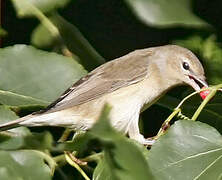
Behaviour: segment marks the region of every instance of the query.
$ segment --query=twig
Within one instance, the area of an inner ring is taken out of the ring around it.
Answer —
[[[217,89],[211,89],[211,91],[210,92],[198,108],[195,112],[191,119],[191,120],[195,121],[199,115],[202,110],[205,106],[216,93]]]
[[[179,115],[181,114],[181,110],[180,108],[187,99],[188,101],[188,99],[196,94],[201,93],[199,92],[204,91],[208,89],[210,90],[210,92],[198,108],[194,114],[191,119],[194,120],[196,120],[202,110],[209,101],[216,93],[216,91],[222,91],[222,84],[218,84],[220,85],[213,86],[209,88],[206,88],[202,89],[199,91],[194,92],[185,97],[178,105],[168,117],[164,122],[161,127],[157,135],[157,136],[154,137],[155,140],[159,138],[162,134],[163,135],[166,130],[166,127],[168,127],[170,122],[173,118],[174,116],[178,114]]]
[[[53,157],[54,161],[57,163],[65,161],[65,156],[66,155],[63,154]]]
[[[187,96],[182,100],[181,101],[175,109],[175,110],[180,108],[187,99],[188,101],[188,99],[196,94],[202,92],[200,91],[196,91],[192,93]]]
[[[85,161],[88,162],[92,161],[96,161],[100,160],[100,159],[103,154],[104,153],[99,152],[101,153],[97,153],[93,154],[81,159],[81,161]]]
[[[68,138],[69,134],[70,136],[71,130],[69,129],[65,129],[65,130],[62,135],[58,141],[59,142],[65,142]]]
[[[170,121],[172,120],[174,116],[178,114],[181,110],[182,109],[177,108],[175,109],[174,110],[168,117],[164,122],[161,127],[158,133],[154,138],[155,140],[159,138],[159,137],[163,135],[166,130],[166,128],[165,127],[169,125]]]
[[[90,180],[90,179],[86,174],[75,161],[75,158],[72,154],[72,153],[65,151],[65,157],[68,163],[72,166],[76,168],[84,178],[86,180]]]
[[[47,16],[45,16],[43,12],[42,12],[28,1],[27,0],[23,0],[23,3],[27,3],[26,4],[28,8],[29,6],[30,10],[34,16],[38,19],[39,19],[39,20],[51,34],[52,36],[58,40],[59,40],[59,41],[62,45],[62,52],[67,52],[64,55],[66,56],[68,53],[68,57],[72,57],[72,53],[68,48],[63,41],[63,39],[60,34],[59,29],[51,22]],[[21,16],[24,16],[23,12],[19,12],[17,13]]]
[[[199,115],[202,110],[205,106],[216,93],[218,91],[222,91],[222,84],[218,84],[220,85],[213,86],[210,88],[206,88],[210,90],[210,92],[198,108],[192,117],[192,121],[193,120],[195,121]]]

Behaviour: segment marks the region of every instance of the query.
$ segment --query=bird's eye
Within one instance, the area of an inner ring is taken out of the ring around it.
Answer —
[[[185,70],[189,70],[190,68],[188,63],[187,62],[183,62],[183,67]]]

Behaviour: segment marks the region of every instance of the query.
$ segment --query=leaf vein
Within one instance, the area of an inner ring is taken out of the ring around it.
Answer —
[[[214,164],[222,157],[222,155],[220,155],[220,156],[207,166],[200,174],[196,176],[193,180],[196,180],[202,175]]]
[[[171,163],[170,163],[165,167],[156,171],[157,172],[163,171],[164,170],[172,166],[187,160],[190,159],[198,157],[202,155],[203,155],[215,152],[222,150],[222,146],[221,148],[215,149],[200,153],[190,156],[175,162]]]

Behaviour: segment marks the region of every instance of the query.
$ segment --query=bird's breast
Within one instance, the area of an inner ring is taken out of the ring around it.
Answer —
[[[153,84],[149,86],[146,85],[145,82],[141,82],[136,84],[125,87],[104,96],[104,102],[106,102],[112,106],[112,107],[110,115],[110,119],[113,126],[120,130],[120,131],[127,132],[127,127],[129,127],[129,123],[134,122],[138,123],[139,113],[140,115],[141,110],[144,106],[145,104],[149,106],[159,97],[159,89]]]

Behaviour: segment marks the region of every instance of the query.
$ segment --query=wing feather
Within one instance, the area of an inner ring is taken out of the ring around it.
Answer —
[[[58,99],[47,108],[46,111],[51,110],[49,111],[57,111],[61,110],[81,104],[82,104],[102,96],[105,94],[112,92],[120,88],[125,87],[143,80],[147,76],[148,72],[147,71],[149,63],[149,57],[152,52],[150,49],[144,49],[142,50],[137,50],[127,55],[104,64],[100,66],[78,81],[71,87]]]

